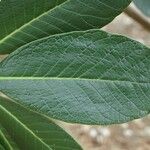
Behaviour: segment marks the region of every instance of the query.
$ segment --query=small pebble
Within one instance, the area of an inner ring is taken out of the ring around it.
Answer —
[[[97,130],[95,128],[91,128],[89,132],[90,137],[92,138],[96,138],[98,134]]]
[[[99,134],[105,138],[106,138],[110,137],[111,133],[109,129],[105,127],[100,128],[98,130]]]
[[[129,137],[133,136],[133,131],[131,129],[127,129],[123,131],[123,135],[127,137]]]

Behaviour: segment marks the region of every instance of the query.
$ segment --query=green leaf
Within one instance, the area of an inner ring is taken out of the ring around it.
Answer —
[[[0,123],[0,144],[2,144],[5,149],[8,150],[19,150],[19,149],[16,144],[11,138],[5,129],[5,127],[4,129]]]
[[[131,0],[117,0],[113,1],[113,0],[108,1],[104,0],[37,0],[2,0],[0,3],[0,53],[3,54],[9,53],[13,51],[19,47],[25,44],[43,37],[47,37],[47,36],[59,33],[72,31],[79,30],[84,30],[94,28],[98,28],[102,27],[110,22],[118,15],[122,12],[124,8],[128,6]]]
[[[62,129],[57,125],[56,126],[55,121],[50,120],[50,119],[28,110],[18,104],[13,102],[13,101],[6,98],[0,97],[0,116],[1,124],[4,129],[0,131],[3,132],[5,136],[6,134],[2,131],[6,131],[19,148],[20,150],[70,150],[68,149],[77,150],[81,150],[80,146]],[[17,150],[18,148],[11,148],[12,142],[11,140],[7,140],[7,143],[6,140],[7,138],[2,138],[5,139],[5,144],[10,145],[9,146],[8,150]]]
[[[3,144],[2,146],[0,142],[0,150],[5,150],[3,146]]]
[[[150,49],[135,41],[119,35],[112,35],[100,30],[90,30],[85,32],[75,32],[49,37],[29,44],[20,48],[8,56],[5,60],[0,63],[0,91],[21,104],[29,108],[45,114],[51,117],[69,122],[73,122],[89,124],[109,124],[126,122],[149,114],[150,106]]]
[[[150,16],[150,0],[134,0],[135,5],[147,16]]]

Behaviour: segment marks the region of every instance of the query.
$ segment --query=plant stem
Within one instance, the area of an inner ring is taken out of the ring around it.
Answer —
[[[146,29],[149,31],[150,31],[150,19],[142,14],[137,8],[131,5],[131,7],[130,5],[127,9],[126,8],[124,12],[133,19],[139,23]]]

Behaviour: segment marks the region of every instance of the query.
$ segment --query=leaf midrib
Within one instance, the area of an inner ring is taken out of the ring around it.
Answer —
[[[20,27],[9,34],[5,37],[0,40],[0,44],[2,44],[5,40],[9,38],[16,33],[22,29],[29,25],[36,20],[37,20],[41,17],[52,11],[57,8],[60,7],[69,1],[71,0],[66,0],[66,1],[58,5],[57,5],[51,9],[50,9],[47,11],[38,16],[30,21],[26,23]]]
[[[0,109],[5,112],[14,119],[15,119],[16,123],[17,122],[24,128],[29,132],[37,139],[49,149],[52,150],[45,142],[44,143],[42,139],[36,136],[36,134],[35,134],[25,125],[21,122],[12,114],[8,111],[1,105],[0,104]]]
[[[111,79],[113,80],[107,79],[100,79],[92,78],[94,79],[88,78],[75,78],[59,77],[0,77],[0,80],[72,80],[87,81],[91,81],[106,82],[114,82],[112,83],[117,82],[115,83],[121,82],[125,82],[135,84],[150,84],[150,82],[145,82],[141,81],[137,82],[138,81],[123,80],[119,80]]]

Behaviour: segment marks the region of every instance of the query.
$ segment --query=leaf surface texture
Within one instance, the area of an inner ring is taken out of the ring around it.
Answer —
[[[95,28],[99,28],[104,26],[110,22],[118,15],[122,12],[124,8],[128,6],[131,0],[90,0],[18,0],[2,0],[0,3],[0,53],[5,54],[9,53],[21,46],[38,39],[52,35],[71,31],[84,30]]]
[[[68,149],[77,150],[81,150],[81,148],[72,138],[69,134],[68,134],[53,121],[48,118],[45,117],[33,112],[26,109],[18,104],[14,103],[13,101],[6,98],[0,97],[0,120],[1,126],[0,139],[2,139],[3,143],[2,142],[4,148],[10,150],[70,150]]]
[[[17,50],[11,54],[4,60],[0,64],[0,91],[21,104],[29,108],[45,114],[51,117],[69,122],[74,122],[90,124],[107,124],[127,122],[127,121],[144,116],[149,113],[150,107],[150,49],[135,41],[119,35],[112,35],[100,30],[92,30],[84,32],[74,32],[50,37],[37,41],[31,43]]]

